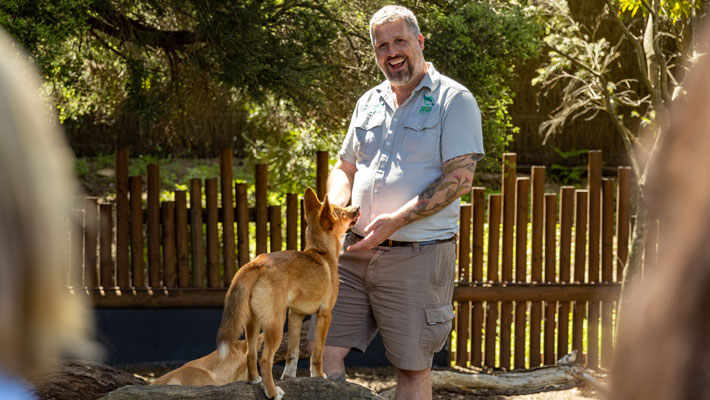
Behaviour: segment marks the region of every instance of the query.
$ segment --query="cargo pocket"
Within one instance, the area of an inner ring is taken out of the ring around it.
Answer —
[[[453,308],[452,304],[447,304],[442,306],[426,307],[425,309],[427,324],[422,331],[420,339],[420,347],[424,350],[433,353],[440,351],[443,347],[450,333],[454,316]]]

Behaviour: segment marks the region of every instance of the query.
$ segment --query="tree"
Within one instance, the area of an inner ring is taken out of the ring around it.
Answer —
[[[170,154],[176,156],[213,156],[218,148],[230,144],[247,163],[268,159],[277,175],[273,184],[301,185],[288,175],[307,176],[316,150],[325,148],[334,154],[344,136],[356,99],[369,88],[384,79],[374,62],[368,30],[369,17],[385,2],[368,0],[343,1],[221,0],[0,0],[0,24],[27,48],[42,71],[46,81],[45,90],[56,107],[74,150],[81,155],[112,151],[115,145],[131,145],[137,153]],[[414,1],[407,5],[417,14],[427,39],[425,56],[435,62],[439,70],[472,89],[482,109],[486,152],[493,156],[502,153],[516,131],[507,110],[513,96],[510,87],[515,64],[535,54],[541,31],[528,10],[501,0],[473,3],[461,0],[440,0],[424,5]],[[495,157],[488,157],[488,168],[498,168]]]
[[[575,15],[573,5],[579,6],[583,2],[568,2],[564,0],[535,0],[535,5],[539,7],[546,20],[545,48],[549,56],[539,70],[533,83],[541,85],[545,94],[553,88],[561,89],[561,103],[540,128],[545,137],[560,133],[567,124],[581,117],[591,118],[600,113],[606,114],[623,140],[637,183],[634,189],[637,216],[633,231],[628,262],[625,268],[622,290],[639,275],[649,223],[645,186],[647,173],[653,166],[655,152],[660,151],[657,145],[668,127],[667,115],[670,104],[683,94],[685,73],[701,54],[700,44],[695,38],[707,9],[705,1],[651,0],[606,0],[594,3],[595,13],[586,12],[583,16]]]

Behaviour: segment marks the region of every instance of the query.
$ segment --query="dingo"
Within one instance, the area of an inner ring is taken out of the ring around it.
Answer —
[[[247,340],[232,340],[228,350],[227,358],[222,359],[216,350],[205,356],[191,361],[176,369],[165,374],[154,381],[152,385],[216,386],[223,385],[233,382],[247,380],[247,374],[246,362],[247,358]],[[263,335],[259,335],[257,348],[261,346],[263,339]]]
[[[260,255],[254,260],[240,268],[234,278],[226,295],[222,321],[217,337],[218,351],[222,357],[226,357],[229,350],[229,343],[240,336],[244,330],[248,344],[247,358],[248,380],[254,384],[262,382],[257,370],[256,361],[257,335],[262,327],[264,332],[264,348],[259,361],[266,397],[281,400],[284,392],[274,384],[272,370],[274,354],[282,339],[287,307],[289,311],[288,348],[285,367],[282,377],[295,377],[299,350],[299,338],[303,319],[306,314],[317,313],[313,352],[311,356],[311,376],[326,377],[322,369],[323,347],[331,319],[331,312],[337,298],[339,281],[338,272],[338,261],[341,244],[340,237],[358,221],[359,207],[343,208],[329,203],[327,195],[321,204],[312,188],[307,188],[304,198],[307,225],[306,236],[306,246],[304,251],[289,250]]]

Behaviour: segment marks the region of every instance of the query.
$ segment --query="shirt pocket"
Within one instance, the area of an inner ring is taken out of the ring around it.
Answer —
[[[432,161],[439,152],[439,142],[441,133],[440,118],[438,106],[435,106],[433,110],[427,114],[418,114],[404,122],[402,131],[403,135],[398,158],[400,161],[410,163],[427,163]]]
[[[383,133],[382,128],[385,119],[383,114],[366,115],[359,118],[355,121],[355,134],[357,138],[355,146],[356,155],[358,163],[372,160],[377,155],[381,142]]]

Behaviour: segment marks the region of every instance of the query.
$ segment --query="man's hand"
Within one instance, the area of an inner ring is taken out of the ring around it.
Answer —
[[[395,213],[390,214],[382,214],[375,218],[365,229],[366,238],[352,245],[347,248],[348,251],[373,249],[381,243],[388,238],[395,232],[406,224],[406,218]]]

